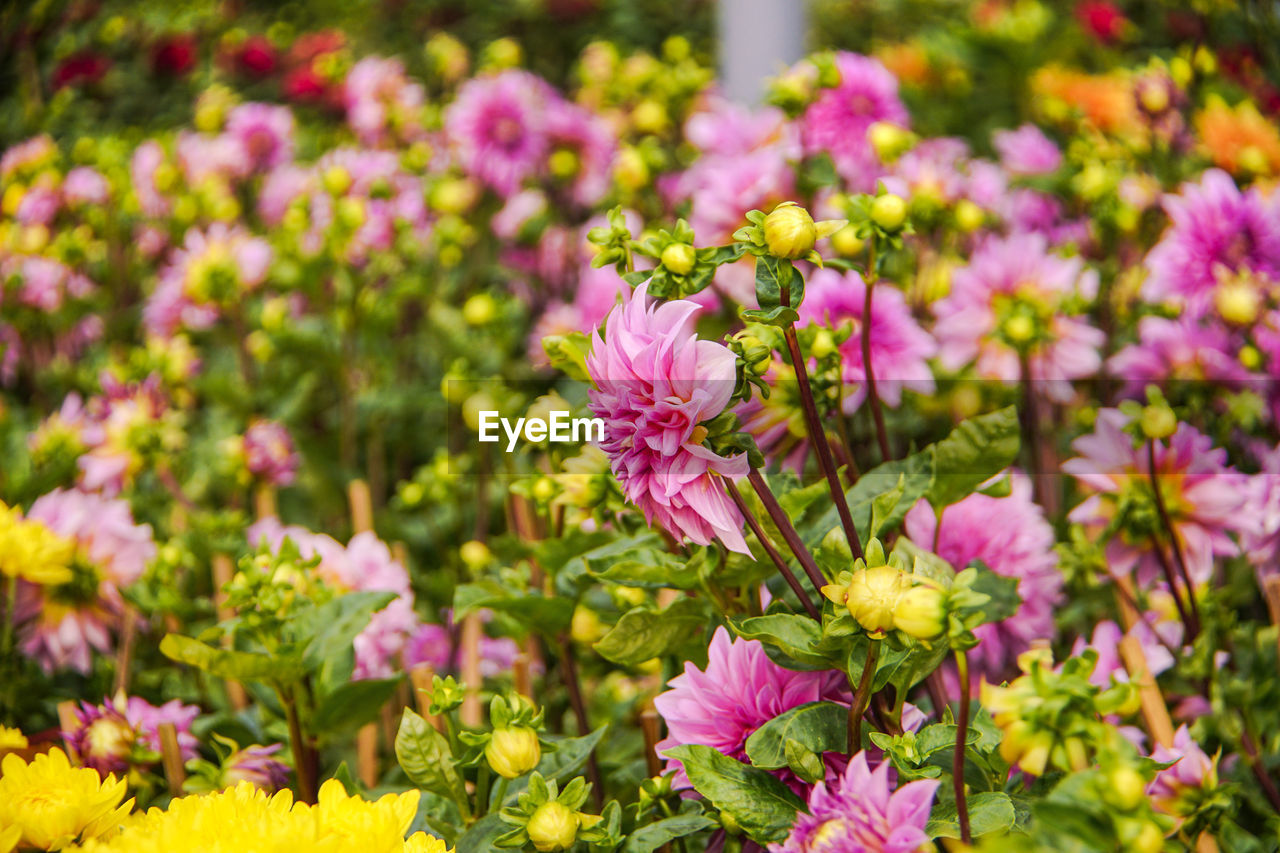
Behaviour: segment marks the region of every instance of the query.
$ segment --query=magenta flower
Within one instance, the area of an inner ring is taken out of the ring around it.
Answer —
[[[658,754],[679,745],[699,744],[711,747],[732,758],[745,760],[745,741],[759,727],[794,707],[819,700],[849,701],[845,677],[837,671],[801,672],[784,669],[769,659],[762,644],[756,640],[732,639],[724,628],[718,628],[709,644],[707,668],[701,671],[691,662],[685,662],[684,673],[668,682],[670,689],[655,698],[654,705],[668,727],[668,737],[657,745]],[[678,789],[691,787],[680,761],[668,758],[666,770],[675,770],[674,786]]]
[[[419,665],[425,664],[438,672],[447,670],[450,665],[451,642],[449,629],[443,625],[432,623],[424,623],[407,639],[402,655],[403,667],[407,670]]]
[[[54,160],[58,153],[57,146],[48,134],[42,134],[14,145],[4,151],[3,156],[0,156],[0,178],[9,179],[21,171],[29,170],[34,171]]]
[[[806,155],[829,154],[851,192],[872,192],[883,167],[866,137],[872,123],[883,121],[905,126],[909,121],[907,110],[899,98],[897,80],[878,60],[848,52],[838,52],[835,62],[841,77],[839,85],[821,92],[799,120],[803,148]]]
[[[974,363],[978,377],[1011,382],[1020,379],[1019,352],[1005,339],[1012,336],[1010,321],[1015,313],[1035,315],[1044,325],[1043,338],[1031,345],[1028,360],[1032,380],[1046,384],[1045,394],[1055,399],[1070,398],[1069,380],[1091,376],[1102,365],[1099,351],[1105,335],[1082,318],[1060,312],[1065,300],[1076,295],[1091,298],[1096,294],[1097,276],[1079,257],[1063,257],[1049,251],[1047,241],[1036,233],[989,240],[971,256],[969,265],[953,272],[951,293],[933,305],[940,360],[945,368],[955,371]]]
[[[1186,813],[1179,806],[1179,802],[1186,793],[1198,789],[1212,789],[1218,786],[1218,757],[1210,758],[1192,738],[1185,724],[1176,730],[1172,747],[1157,745],[1150,757],[1158,763],[1174,762],[1171,766],[1159,771],[1155,779],[1148,785],[1147,794],[1157,809],[1168,814],[1178,815]]]
[[[1057,145],[1036,126],[1028,123],[1014,130],[1000,130],[993,133],[993,143],[1004,169],[1013,175],[1028,176],[1046,174],[1056,171],[1062,163],[1062,155]]]
[[[1222,278],[1242,274],[1253,274],[1273,282],[1280,281],[1280,197],[1263,195],[1255,186],[1242,193],[1227,173],[1216,169],[1205,171],[1198,184],[1184,184],[1177,196],[1165,196],[1164,207],[1172,223],[1160,241],[1149,253],[1146,260],[1148,275],[1142,290],[1144,298],[1154,302],[1169,300],[1185,306],[1193,315],[1203,313],[1211,304],[1212,293]]]
[[[904,524],[906,535],[922,547],[930,548],[959,571],[975,560],[981,560],[996,574],[1017,579],[1020,604],[1015,614],[999,622],[983,625],[974,630],[980,644],[969,654],[976,673],[985,674],[998,683],[1018,656],[1038,640],[1053,640],[1055,633],[1054,613],[1062,598],[1062,577],[1059,571],[1054,532],[1041,507],[1032,500],[1030,479],[1019,472],[1013,474],[1011,495],[1000,499],[976,493],[944,509],[940,531],[932,508],[922,499],[907,514]]]
[[[76,558],[71,566],[76,576],[71,583],[56,587],[39,587],[25,583],[20,587],[16,613],[23,653],[35,659],[47,673],[68,667],[84,674],[90,670],[92,650],[108,655],[112,649],[111,633],[125,607],[119,589],[137,581],[156,552],[150,525],[135,525],[128,502],[76,490],[56,490],[35,500],[27,515],[76,545]]]
[[[246,459],[246,466],[251,474],[274,486],[288,486],[294,481],[300,462],[300,458],[290,434],[284,426],[276,421],[256,420],[247,429],[244,438],[244,451]]]
[[[110,193],[110,185],[105,177],[93,167],[80,166],[69,170],[63,181],[61,189],[64,199],[71,204],[103,204],[108,200]]]
[[[557,98],[553,102],[547,116],[547,131],[551,148],[575,154],[578,169],[570,181],[570,195],[577,204],[588,208],[600,201],[610,188],[614,161],[617,151],[617,138],[609,123],[601,117],[575,104]]]
[[[970,181],[967,172],[969,150],[967,144],[961,140],[946,136],[922,141],[901,156],[892,166],[892,173],[885,176],[883,182],[887,190],[908,197],[919,197],[941,203],[950,203],[968,194]]]
[[[180,754],[185,761],[198,755],[199,742],[191,732],[191,725],[200,712],[199,708],[174,700],[157,707],[139,697],[120,695],[97,706],[82,702],[77,712],[75,728],[62,733],[85,766],[92,767],[104,775],[108,773],[125,774],[133,767],[147,767],[156,763],[144,751],[159,755],[162,751],[159,728],[162,723],[171,723],[175,726]]]
[[[264,239],[252,236],[242,227],[215,223],[203,232],[193,227],[187,232],[183,247],[174,251],[168,264],[161,272],[158,284],[143,309],[143,320],[148,332],[166,338],[171,337],[181,329],[201,330],[211,327],[221,314],[221,305],[237,303],[244,293],[255,288],[265,280],[272,260],[272,249]]]
[[[745,454],[723,458],[701,444],[706,431],[700,424],[719,415],[727,407],[735,385],[736,357],[725,345],[698,339],[693,323],[699,306],[685,299],[651,304],[643,284],[609,314],[603,340],[594,331],[586,368],[594,385],[588,394],[592,412],[605,421],[604,450],[627,498],[641,509],[650,525],[655,521],[674,535],[705,545],[717,538],[731,550],[749,554],[741,529],[743,520],[737,508],[727,496],[716,477],[743,478],[750,470]]]
[[[937,346],[933,338],[917,324],[900,290],[888,284],[877,286],[873,295],[871,325],[871,358],[879,396],[887,404],[895,407],[900,404],[903,390],[908,389],[927,394],[934,391],[933,374],[927,361],[936,354]],[[852,414],[866,396],[865,383],[866,376],[861,346],[866,290],[865,283],[857,273],[821,269],[813,272],[806,287],[806,297],[800,308],[800,326],[818,322],[832,329],[851,324],[853,332],[840,347],[844,381],[854,385],[844,400],[844,411]]]
[[[462,169],[503,196],[508,196],[542,169],[550,146],[547,123],[550,109],[560,98],[544,80],[525,71],[509,70],[494,76],[475,78],[463,85],[445,114],[445,129],[448,140]]]
[[[25,225],[50,225],[57,214],[62,202],[62,198],[57,190],[51,186],[45,185],[38,185],[28,190],[22,198],[15,213],[14,218],[18,223]]]
[[[167,215],[173,203],[167,194],[170,188],[167,184],[162,187],[158,177],[161,167],[167,165],[167,155],[159,143],[154,140],[148,140],[135,148],[130,164],[130,172],[134,194],[144,214],[151,217],[161,217]]]
[[[187,131],[179,131],[175,144],[175,153],[184,179],[189,186],[197,186],[210,179],[220,182],[238,180],[250,174],[252,165],[248,153],[237,139],[226,133],[214,136]]]
[[[858,752],[850,761],[842,777],[835,783],[818,782],[808,797],[808,811],[799,813],[791,834],[784,843],[770,845],[770,853],[914,853],[929,844],[930,838],[924,831],[939,781],[929,779],[916,780],[893,790],[889,777],[889,762],[881,762],[874,771],[870,770],[865,752]]]
[[[398,59],[369,56],[356,63],[348,73],[343,86],[343,99],[346,109],[348,122],[362,144],[374,147],[393,140],[413,141],[425,136],[425,128],[421,122],[422,109],[425,102],[425,92],[421,85],[410,80],[405,73],[403,63]]]
[[[1169,319],[1147,315],[1138,322],[1138,342],[1122,349],[1108,360],[1108,373],[1125,381],[1124,394],[1137,396],[1149,383],[1163,383],[1168,380],[1207,381],[1227,387],[1236,387],[1258,377],[1243,367],[1235,353],[1236,347],[1229,332],[1219,323],[1204,324],[1192,318]]]
[[[250,172],[263,172],[292,161],[294,145],[294,119],[289,107],[251,102],[238,105],[230,111],[227,117],[224,134],[234,140],[239,146]]]
[[[1212,575],[1214,558],[1236,555],[1239,549],[1229,534],[1254,523],[1242,512],[1248,492],[1248,479],[1226,465],[1226,450],[1214,447],[1212,440],[1185,423],[1180,423],[1173,437],[1155,444],[1155,461],[1165,503],[1193,583],[1204,583]],[[1069,519],[1100,535],[1114,519],[1122,499],[1137,493],[1152,503],[1146,447],[1135,447],[1133,438],[1123,430],[1130,419],[1117,409],[1103,409],[1098,415],[1094,432],[1076,439],[1072,447],[1080,455],[1062,464],[1063,471],[1074,476],[1092,495],[1069,513]],[[1107,542],[1106,553],[1110,568],[1119,574],[1137,570],[1139,582],[1146,584],[1161,574],[1160,564],[1152,549],[1149,535],[1123,528]]]
[[[290,770],[288,766],[273,757],[283,748],[283,744],[277,743],[269,746],[251,745],[239,750],[227,757],[222,766],[222,787],[233,787],[241,782],[246,781],[258,788],[269,793],[288,787]]]

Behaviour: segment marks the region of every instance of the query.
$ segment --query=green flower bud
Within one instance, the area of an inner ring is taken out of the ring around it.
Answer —
[[[882,636],[895,627],[894,614],[903,595],[910,587],[910,580],[903,572],[892,566],[885,565],[854,572],[847,591],[846,605],[854,619],[873,636]]]
[[[491,323],[495,318],[497,311],[497,305],[493,295],[486,293],[479,293],[468,298],[463,307],[463,318],[470,326],[482,326]]]
[[[801,258],[813,250],[817,237],[817,229],[814,221],[808,211],[792,202],[782,202],[765,219],[763,228],[767,247],[770,253],[776,257],[792,259]]]
[[[568,849],[575,842],[579,826],[578,814],[555,800],[541,805],[536,809],[526,825],[526,831],[532,844],[541,853],[551,853]]]
[[[494,731],[485,749],[485,757],[492,770],[498,775],[507,779],[515,779],[534,769],[540,761],[541,749],[536,730],[526,726],[516,726],[508,728],[501,728]]]
[[[811,354],[816,358],[820,359],[835,353],[837,349],[834,337],[830,331],[825,329],[821,329],[815,334],[811,348]]]
[[[876,225],[888,232],[895,232],[901,229],[906,220],[907,206],[903,198],[894,194],[886,194],[876,198],[873,202],[871,208],[871,218]]]
[[[893,613],[894,627],[919,640],[930,640],[939,636],[944,630],[946,618],[946,600],[942,591],[930,586],[921,585],[910,589],[902,595]]]
[[[957,227],[965,233],[970,233],[981,227],[985,220],[985,214],[981,207],[967,199],[962,199],[955,205],[954,214]]]
[[[1112,770],[1108,780],[1110,789],[1112,793],[1112,801],[1116,806],[1125,811],[1130,811],[1136,808],[1144,799],[1146,790],[1146,781],[1138,771],[1129,765],[1120,765]]]
[[[464,564],[475,571],[488,564],[492,557],[491,552],[485,544],[477,540],[472,540],[463,544],[459,550],[459,554]]]
[[[855,256],[862,252],[865,247],[865,241],[857,235],[856,227],[850,225],[846,225],[831,236],[831,247],[842,256],[847,257]]]
[[[322,182],[325,190],[333,195],[341,195],[346,193],[353,181],[350,171],[341,166],[335,165],[328,168],[322,176]]]
[[[679,275],[686,275],[693,270],[696,260],[696,255],[693,247],[684,243],[671,243],[661,252],[661,261],[663,266],[672,273]]]
[[[867,132],[867,138],[879,158],[886,163],[894,161],[912,146],[912,134],[904,128],[890,122],[879,121],[872,124]]]
[[[1168,405],[1150,405],[1143,408],[1139,421],[1143,435],[1150,439],[1158,440],[1170,437],[1177,429],[1177,416]]]

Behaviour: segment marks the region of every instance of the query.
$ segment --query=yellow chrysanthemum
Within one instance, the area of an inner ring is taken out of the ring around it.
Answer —
[[[35,584],[54,585],[70,582],[73,575],[70,565],[75,553],[74,543],[62,538],[40,522],[23,519],[18,510],[0,502],[0,574],[9,577],[17,577]]]
[[[447,847],[444,841],[422,832],[417,832],[408,838],[404,843],[404,853],[453,853],[453,849]]]
[[[121,803],[126,791],[126,782],[109,775],[103,781],[94,769],[72,767],[65,753],[57,748],[48,753],[36,756],[29,764],[13,752],[6,755],[0,765],[0,826],[19,829],[21,845],[43,850],[59,850],[81,839],[93,839],[119,825],[133,806],[133,798]]]
[[[373,803],[346,794],[341,783],[331,779],[321,787],[318,806],[295,803],[289,790],[269,795],[246,781],[220,792],[177,798],[165,810],[153,809],[128,821],[119,835],[84,845],[83,850],[89,853],[239,853],[248,849],[265,853],[297,853],[301,850],[332,853],[358,850],[363,853],[447,853],[442,844],[419,833],[406,842],[403,836],[417,811],[419,791],[387,795]]]
[[[0,853],[11,853],[15,848],[22,836],[22,831],[20,827],[14,826],[0,831]]]
[[[0,726],[0,751],[20,750],[28,747],[28,740],[25,736],[19,729]],[[0,853],[4,850],[3,844],[0,844]]]

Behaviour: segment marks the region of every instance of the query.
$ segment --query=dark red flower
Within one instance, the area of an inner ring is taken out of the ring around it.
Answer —
[[[160,40],[153,46],[151,58],[153,70],[158,74],[177,76],[185,74],[194,68],[198,57],[198,50],[195,36],[189,33],[184,33],[166,37]]]
[[[75,86],[94,83],[101,79],[111,65],[111,61],[105,56],[90,52],[81,52],[68,57],[57,66],[52,75],[50,83],[52,88],[56,90],[68,85]]]
[[[342,32],[335,30],[325,30],[317,32],[304,34],[297,38],[290,49],[289,56],[290,64],[301,65],[308,65],[315,57],[336,51],[343,47],[345,43],[345,37]]]
[[[1110,44],[1119,40],[1129,22],[1118,7],[1108,0],[1083,0],[1075,6],[1076,16],[1082,27],[1095,38],[1104,43]]]
[[[303,66],[286,73],[283,82],[284,95],[291,100],[305,102],[312,102],[322,100],[326,94],[329,84],[309,66]]]
[[[278,61],[276,50],[269,40],[263,35],[253,35],[246,39],[237,52],[235,62],[237,69],[253,76],[264,77],[269,75],[275,71]]]

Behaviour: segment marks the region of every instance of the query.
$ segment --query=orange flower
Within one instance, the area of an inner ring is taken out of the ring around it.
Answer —
[[[1032,79],[1031,87],[1034,94],[1045,101],[1043,108],[1049,118],[1060,119],[1071,113],[1077,114],[1087,124],[1100,131],[1118,136],[1124,136],[1138,132],[1141,126],[1133,96],[1133,86],[1127,74],[1118,71],[1103,75],[1093,75],[1057,66],[1047,66],[1037,71]]]
[[[931,68],[928,56],[921,46],[914,42],[903,42],[898,44],[886,45],[875,52],[876,57],[904,84],[923,85],[929,81]]]
[[[1195,125],[1201,144],[1215,164],[1233,174],[1274,175],[1280,174],[1280,131],[1263,116],[1251,101],[1245,101],[1232,108],[1220,97],[1215,95],[1209,98],[1205,107],[1195,118]]]

